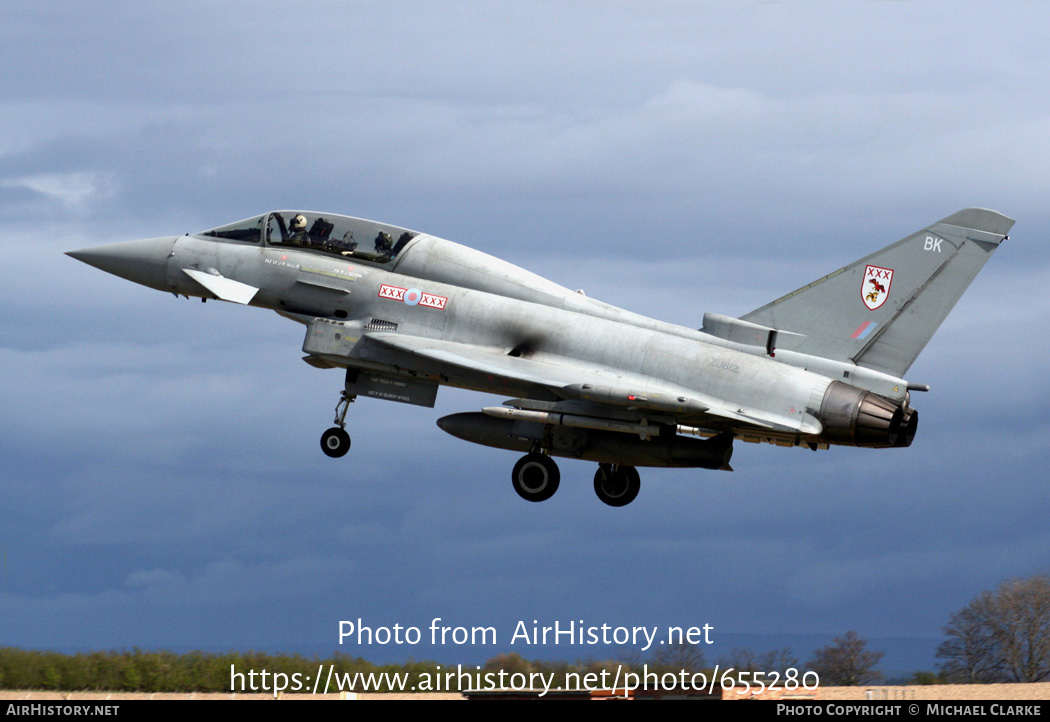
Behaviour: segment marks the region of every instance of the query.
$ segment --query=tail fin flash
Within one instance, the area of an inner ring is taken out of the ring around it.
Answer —
[[[743,316],[743,320],[806,336],[790,347],[798,352],[855,364],[902,377],[996,248],[1004,240],[1015,221],[995,211],[969,207]]]

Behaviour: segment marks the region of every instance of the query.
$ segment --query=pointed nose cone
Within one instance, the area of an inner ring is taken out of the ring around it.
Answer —
[[[178,237],[172,236],[122,242],[67,252],[66,255],[92,266],[125,279],[159,290],[169,290],[167,275],[168,258]]]

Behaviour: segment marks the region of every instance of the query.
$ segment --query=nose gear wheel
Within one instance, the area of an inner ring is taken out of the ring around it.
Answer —
[[[336,458],[344,456],[349,450],[351,446],[351,438],[345,430],[345,418],[350,404],[356,399],[356,395],[348,394],[344,389],[335,409],[335,426],[325,431],[321,436],[320,443],[323,452],[329,457]]]

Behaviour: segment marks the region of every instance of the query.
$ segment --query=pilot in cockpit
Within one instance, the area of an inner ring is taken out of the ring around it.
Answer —
[[[392,255],[393,250],[393,239],[388,233],[380,231],[375,240],[375,252],[380,255],[384,256],[388,258]]]
[[[308,247],[312,245],[307,230],[307,218],[302,214],[296,214],[288,226],[291,234],[287,242],[291,245],[303,247]]]

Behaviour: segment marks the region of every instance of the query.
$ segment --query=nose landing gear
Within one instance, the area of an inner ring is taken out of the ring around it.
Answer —
[[[351,440],[348,433],[342,428],[334,427],[327,430],[322,434],[321,441],[321,447],[325,454],[334,458],[342,457],[348,452],[351,445]]]
[[[336,426],[327,430],[322,434],[320,442],[323,452],[328,456],[334,458],[342,457],[349,451],[351,444],[350,436],[345,430],[345,418],[349,405],[356,399],[355,395],[349,394],[344,390],[341,394],[340,400],[336,405],[334,422]]]

